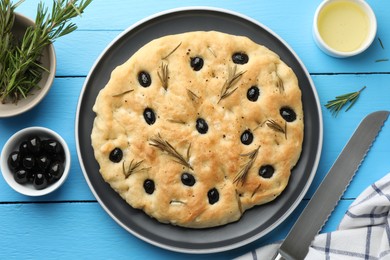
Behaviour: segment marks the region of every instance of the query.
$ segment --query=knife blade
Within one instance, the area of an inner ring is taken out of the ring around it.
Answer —
[[[390,111],[378,111],[370,114],[363,119],[327,174],[292,228],[283,243],[282,243],[273,259],[299,260],[304,259],[308,252],[310,244],[325,223],[352,179],[355,173],[358,169],[364,158],[389,115]]]

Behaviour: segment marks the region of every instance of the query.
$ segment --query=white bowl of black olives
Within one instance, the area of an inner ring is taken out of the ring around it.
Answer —
[[[0,165],[2,174],[6,182],[16,191],[22,194],[30,196],[40,196],[48,194],[59,188],[65,181],[69,173],[70,165],[70,154],[68,146],[62,137],[55,132],[47,128],[41,127],[30,127],[21,130],[10,137],[2,149]]]

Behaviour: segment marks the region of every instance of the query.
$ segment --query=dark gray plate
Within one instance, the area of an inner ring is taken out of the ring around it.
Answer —
[[[210,8],[185,8],[168,11],[148,18],[136,24],[124,32],[111,43],[102,54],[89,73],[79,100],[76,121],[76,139],[79,158],[85,177],[92,191],[99,202],[109,215],[123,227],[136,236],[148,242],[160,247],[175,251],[195,253],[204,253],[217,252],[239,247],[263,236],[272,230],[286,218],[300,202],[310,185],[318,165],[322,144],[322,120],[319,102],[316,91],[308,73],[299,59],[283,40],[259,23],[247,17],[225,10]],[[219,227],[200,230],[188,229],[160,223],[149,217],[141,211],[133,209],[114,191],[104,181],[99,173],[99,167],[94,157],[90,137],[95,115],[92,110],[97,94],[105,85],[108,81],[112,70],[117,66],[123,63],[142,46],[153,39],[166,35],[197,30],[215,30],[236,35],[244,35],[276,52],[294,71],[298,77],[303,96],[304,111],[305,133],[302,155],[297,165],[293,170],[291,179],[285,191],[273,202],[248,210],[238,222]]]

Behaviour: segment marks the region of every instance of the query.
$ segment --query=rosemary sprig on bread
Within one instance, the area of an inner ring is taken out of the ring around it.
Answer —
[[[170,156],[176,159],[175,162],[176,162],[185,166],[193,170],[193,168],[190,164],[189,162],[191,143],[189,146],[187,150],[186,158],[182,155],[167,141],[162,138],[160,134],[155,137],[151,138],[149,144],[165,152]]]

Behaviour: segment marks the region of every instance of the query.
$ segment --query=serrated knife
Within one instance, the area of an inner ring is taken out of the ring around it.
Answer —
[[[308,252],[310,244],[325,223],[355,174],[365,156],[389,115],[390,111],[379,111],[370,114],[363,119],[329,171],[292,228],[284,241],[279,248],[276,255],[273,259],[300,260],[304,259]]]

